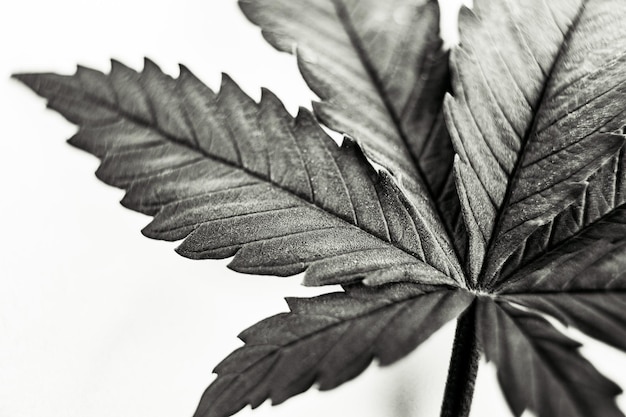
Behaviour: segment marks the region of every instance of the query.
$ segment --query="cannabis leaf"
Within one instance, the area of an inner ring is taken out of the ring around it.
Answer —
[[[233,353],[214,369],[219,376],[215,383],[206,390],[196,415],[228,415],[238,411],[247,404],[257,407],[267,398],[271,398],[273,404],[279,404],[290,397],[306,390],[316,381],[320,390],[331,389],[361,373],[375,356],[383,364],[389,364],[406,355],[441,326],[461,313],[472,301],[473,297],[465,291],[452,291],[421,287],[414,284],[392,284],[387,286],[370,288],[361,286],[348,286],[345,293],[331,293],[311,299],[287,299],[291,312],[269,318],[244,331],[239,337],[247,344]]]
[[[527,0],[519,5],[509,0],[475,0],[473,10],[461,9],[459,23],[461,43],[447,56],[437,35],[439,13],[436,1],[398,0],[387,2],[340,0],[239,0],[243,11],[276,49],[296,53],[303,77],[320,98],[312,113],[302,108],[294,119],[267,89],[256,104],[226,75],[216,94],[182,66],[178,79],[167,76],[149,59],[140,73],[113,60],[110,75],[79,66],[75,75],[21,74],[14,76],[48,100],[48,105],[81,127],[70,143],[103,159],[97,177],[126,191],[124,206],[155,217],[143,231],[148,237],[183,242],[176,251],[194,259],[234,257],[229,266],[238,272],[287,276],[303,272],[306,285],[341,284],[345,290],[308,299],[288,299],[290,311],[261,321],[239,335],[245,344],[216,367],[217,378],[204,393],[196,417],[230,416],[249,404],[254,408],[269,398],[278,404],[316,384],[326,391],[358,375],[376,357],[383,366],[402,358],[448,321],[459,318],[441,416],[468,416],[480,350],[496,365],[500,384],[515,417],[527,409],[542,417],[624,417],[613,401],[622,390],[603,376],[578,351],[579,344],[557,331],[544,314],[626,351],[626,164],[624,127],[626,123],[626,3],[606,0]],[[339,148],[317,121],[346,136]]]
[[[324,124],[355,139],[370,158],[392,172],[400,181],[409,200],[420,208],[425,224],[436,234],[445,234],[436,218],[439,210],[457,246],[462,250],[464,231],[452,175],[453,149],[443,122],[442,101],[449,82],[447,54],[438,35],[439,10],[435,1],[421,0],[366,1],[344,0],[240,0],[239,4],[247,17],[262,28],[262,33],[271,44],[281,51],[296,52],[301,73],[309,86],[323,101],[313,104],[316,115]],[[435,236],[438,242],[448,251],[448,241],[439,242],[443,238]]]
[[[436,244],[420,237],[417,221],[419,215],[385,173],[377,174],[365,161],[357,146],[347,139],[341,149],[324,133],[305,109],[293,120],[276,97],[266,90],[259,105],[248,98],[227,75],[217,96],[183,67],[177,81],[165,75],[147,59],[141,75],[113,60],[110,76],[80,66],[75,76],[21,74],[16,77],[40,94],[51,98],[48,105],[82,127],[69,142],[104,159],[96,175],[107,183],[128,189],[123,205],[156,217],[143,231],[146,236],[171,241],[186,239],[177,250],[181,255],[197,259],[235,257],[229,266],[236,271],[257,274],[294,275],[308,268],[305,280],[310,285],[348,283],[361,276],[377,284],[415,278],[418,282],[458,285],[447,269],[441,271],[431,265],[446,258],[443,252],[430,249]]]

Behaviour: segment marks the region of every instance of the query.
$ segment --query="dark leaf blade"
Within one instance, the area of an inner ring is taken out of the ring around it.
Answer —
[[[624,415],[616,406],[615,397],[621,393],[621,388],[600,374],[578,351],[580,344],[564,336],[539,315],[519,310],[505,303],[497,303],[490,299],[480,298],[477,308],[478,335],[488,361],[492,361],[496,366],[501,387],[514,415],[520,417],[526,408],[539,417],[620,417]]]
[[[623,204],[583,230],[580,234],[565,241],[549,252],[521,270],[498,288],[504,298],[527,307],[541,311],[554,317],[567,325],[573,326],[593,337],[618,348],[626,351],[626,235],[626,204]]]
[[[309,86],[323,101],[314,104],[316,116],[330,128],[354,138],[369,158],[389,170],[403,188],[409,199],[423,213],[421,221],[433,236],[433,245],[447,251],[452,263],[456,262],[453,246],[441,224],[440,216],[462,252],[464,230],[458,223],[459,204],[451,180],[453,152],[442,115],[443,98],[449,83],[447,52],[442,50],[442,43],[438,35],[439,12],[437,2],[429,0],[360,1],[344,0],[239,0],[240,7],[249,19],[261,28],[266,39],[279,50],[297,54],[300,69]]]
[[[123,201],[124,206],[156,216],[144,232],[149,237],[167,240],[185,239],[177,252],[192,258],[222,258],[236,255],[230,266],[240,272],[282,275],[292,275],[313,267],[304,279],[308,285],[343,283],[365,278],[374,283],[413,280],[434,284],[463,285],[448,276],[450,271],[444,252],[424,251],[431,241],[419,239],[423,230],[416,224],[414,210],[386,175],[376,173],[367,162],[357,146],[349,140],[340,148],[325,134],[307,111],[302,110],[295,120],[287,113],[278,99],[265,89],[258,105],[246,95],[225,75],[220,93],[215,94],[183,67],[176,81],[163,73],[148,60],[140,74],[114,61],[110,76],[80,67],[74,77],[49,74],[20,74],[17,78],[48,99],[50,106],[81,127],[70,143],[103,158],[97,175],[107,183],[128,189]]]
[[[440,290],[435,292],[412,284],[393,284],[386,286],[371,288],[360,286],[348,286],[345,293],[331,293],[311,299],[287,299],[291,312],[277,315],[260,322],[242,333],[240,337],[246,345],[234,352],[216,367],[217,380],[205,391],[195,417],[224,417],[235,413],[249,404],[254,408],[269,398],[276,404],[307,390],[316,382],[321,390],[329,390],[357,376],[377,357],[382,365],[389,365],[409,353],[443,325],[458,316],[470,305],[474,296],[463,290]]]
[[[582,227],[588,227],[612,212],[617,207],[626,203],[626,184],[625,177],[626,155],[622,146],[621,151],[608,161],[582,185],[581,190],[569,207],[563,211],[550,223],[537,228],[505,262],[497,280],[498,283],[506,282],[516,271],[530,264],[544,253],[553,249],[559,244],[580,232]]]
[[[463,8],[460,22],[461,46],[453,52],[452,60],[454,97],[446,98],[446,116],[458,156],[456,178],[461,194],[470,197],[462,199],[464,216],[469,228],[472,278],[485,287],[493,286],[502,267],[522,245],[532,246],[541,242],[528,242],[528,238],[540,228],[549,229],[558,216],[579,200],[596,173],[615,160],[624,147],[624,136],[607,134],[617,130],[626,123],[626,113],[623,108],[626,80],[623,68],[626,35],[622,23],[626,10],[622,3],[612,8],[604,1],[564,0],[549,2],[534,0],[523,5],[504,0],[492,2],[476,1],[473,12]],[[592,53],[593,59],[588,62],[584,57]],[[623,176],[623,170],[615,173],[616,178]],[[600,26],[612,30],[597,31]],[[577,74],[573,79],[569,74],[573,71]]]
[[[574,327],[592,337],[626,352],[626,289],[616,291],[578,292],[566,292],[562,294],[547,293],[541,294],[513,294],[504,296],[505,299],[518,304],[547,314],[557,319],[565,325]]]
[[[623,159],[623,152],[626,141],[622,135],[597,135],[582,146],[573,146],[574,149],[560,152],[559,158],[565,163],[556,162],[552,160],[547,161],[544,167],[534,170],[532,182],[536,184],[550,184],[545,190],[537,190],[537,186],[527,187],[533,195],[511,203],[504,212],[499,234],[490,252],[491,258],[485,274],[491,277],[491,286],[505,280],[509,277],[499,272],[518,249],[523,257],[508,264],[509,271],[514,266],[519,267],[532,260],[532,256],[547,250],[568,237],[575,234],[615,204],[621,204],[613,186],[606,187],[607,184],[616,185],[626,176],[626,171],[620,169],[609,173],[606,168],[614,166],[616,159]],[[554,172],[559,173],[564,180],[554,180]]]
[[[512,276],[505,282],[496,287],[497,292],[506,294],[567,292],[572,291],[606,291],[626,289],[626,202],[611,211],[576,235],[569,238]]]

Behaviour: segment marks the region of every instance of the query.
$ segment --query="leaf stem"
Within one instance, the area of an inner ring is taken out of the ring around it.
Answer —
[[[461,315],[458,320],[445,390],[441,413],[441,417],[468,417],[472,402],[480,352],[477,341],[475,324],[476,304],[475,302]]]

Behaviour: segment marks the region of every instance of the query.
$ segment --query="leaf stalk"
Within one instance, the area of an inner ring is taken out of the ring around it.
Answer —
[[[477,340],[476,331],[476,302],[474,302],[458,319],[445,389],[441,412],[441,417],[469,417],[474,391],[474,387],[479,363],[480,351]]]

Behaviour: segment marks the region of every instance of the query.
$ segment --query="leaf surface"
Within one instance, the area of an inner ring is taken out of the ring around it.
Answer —
[[[481,298],[478,303],[477,310],[478,335],[488,361],[493,361],[497,368],[497,375],[504,394],[515,416],[520,417],[526,408],[539,416],[564,417],[619,417],[624,416],[615,404],[615,397],[621,393],[621,389],[603,376],[577,352],[580,344],[568,338],[559,332],[542,317],[534,313],[521,311],[505,303],[497,303],[487,298]]]
[[[455,164],[455,173],[469,238],[471,279],[486,288],[494,284],[504,263],[523,245],[544,249],[569,235],[549,230],[558,216],[571,207],[590,189],[594,174],[606,166],[615,166],[624,145],[624,136],[608,133],[618,130],[626,123],[623,101],[626,90],[626,30],[623,24],[626,13],[626,4],[594,0],[529,1],[522,4],[506,0],[487,1],[476,0],[473,11],[462,9],[460,21],[461,45],[452,53],[453,95],[446,98],[446,113],[455,150],[459,156]],[[599,176],[602,182],[619,182],[623,176],[623,167]],[[585,221],[579,221],[569,236],[584,227]],[[556,231],[566,224],[554,225]],[[541,227],[539,234],[528,240]],[[581,211],[590,209],[583,204]]]
[[[542,311],[560,320],[565,324],[572,325],[593,337],[626,351],[626,204],[622,204],[574,237],[568,239],[527,267],[521,270],[498,288],[508,300]]]
[[[323,101],[314,104],[315,115],[330,128],[354,138],[363,148],[367,156],[390,171],[399,181],[410,201],[420,208],[425,224],[454,259],[451,241],[440,221],[440,215],[459,250],[463,249],[464,228],[460,218],[460,207],[454,188],[452,173],[453,152],[441,111],[445,92],[449,83],[447,52],[443,51],[438,34],[439,12],[437,2],[428,0],[395,0],[382,2],[370,0],[239,0],[242,10],[251,21],[260,26],[266,39],[279,50],[297,54],[299,67],[309,86]]]
[[[475,297],[464,290],[435,290],[404,283],[377,287],[349,286],[345,292],[327,294],[311,299],[287,299],[291,312],[277,315],[264,320],[243,332],[240,337],[246,344],[231,354],[216,367],[217,378],[204,394],[194,417],[225,417],[235,413],[248,404],[255,408],[269,397],[275,405],[308,389],[315,383],[323,390],[331,389],[357,376],[377,357],[382,366],[391,364],[409,353],[443,325],[463,312]]]
[[[236,256],[229,266],[239,272],[288,276],[307,270],[304,282],[310,285],[345,283],[364,278],[374,284],[403,280],[411,280],[434,284],[463,285],[447,261],[447,253],[431,249],[438,246],[414,219],[420,217],[385,173],[377,174],[365,160],[358,147],[348,140],[339,149],[304,109],[295,120],[287,113],[278,99],[265,89],[261,103],[255,103],[225,75],[219,94],[215,94],[182,66],[180,78],[173,80],[148,60],[142,73],[138,73],[114,61],[110,75],[80,67],[74,76],[47,74],[20,74],[17,78],[48,99],[50,106],[82,128],[69,142],[102,158],[102,164],[97,172],[98,177],[108,183],[128,190],[122,202],[127,207],[156,217],[143,232],[149,237],[172,241],[185,239],[177,251],[184,256],[198,259]]]

